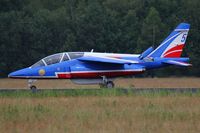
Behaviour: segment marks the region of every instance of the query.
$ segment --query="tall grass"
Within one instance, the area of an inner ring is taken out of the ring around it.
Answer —
[[[61,90],[53,91],[55,90],[40,91],[33,93],[29,91],[0,92],[0,132],[12,133],[13,132],[19,133],[24,132],[28,132],[32,133],[39,132],[43,133],[50,132],[91,133],[95,132],[106,133],[127,132],[125,133],[140,132],[146,133],[151,132],[157,133],[164,132],[179,132],[183,133],[192,132],[200,132],[200,93],[186,92],[156,91],[138,91],[119,89],[100,89],[96,90]]]
[[[200,132],[200,105],[200,97],[196,95],[189,96],[182,94],[184,95],[173,95],[150,97],[145,95],[125,96],[100,96],[58,97],[37,98],[31,97],[21,97],[17,98],[9,97],[0,97],[0,132],[43,132],[41,133],[50,132],[69,132],[75,133],[79,132],[83,133],[94,132],[107,132],[111,133],[122,132],[130,133],[135,132],[174,132]]]
[[[58,89],[52,90],[39,90],[36,92],[32,92],[29,90],[22,90],[8,91],[4,91],[0,92],[0,98],[5,97],[11,97],[15,98],[22,97],[35,97],[39,98],[52,97],[73,96],[71,97],[80,96],[141,96],[150,97],[169,96],[177,95],[188,96],[200,96],[200,90],[197,89],[196,91],[191,90],[179,91],[171,91],[166,89],[166,90],[149,90],[148,89],[139,91],[135,89],[123,89],[117,88],[119,89],[65,89],[67,90],[63,89],[59,90]]]

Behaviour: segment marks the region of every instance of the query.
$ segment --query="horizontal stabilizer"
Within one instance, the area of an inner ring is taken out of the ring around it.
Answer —
[[[154,50],[153,47],[150,47],[142,53],[139,57],[141,59],[145,58],[146,57]]]
[[[166,60],[168,61],[163,61],[163,63],[164,63],[172,65],[183,66],[191,66],[193,65],[185,62],[171,60]]]
[[[81,61],[94,62],[106,63],[117,64],[134,64],[138,63],[138,61],[134,61],[122,59],[118,59],[109,57],[102,57],[90,56],[87,56],[83,57],[77,59]]]

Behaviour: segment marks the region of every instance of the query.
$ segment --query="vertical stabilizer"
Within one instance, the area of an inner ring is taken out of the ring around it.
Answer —
[[[179,58],[181,56],[183,49],[184,46],[186,41],[190,26],[190,24],[184,23],[180,23],[169,36],[152,52],[147,56],[150,57],[154,57],[171,58]]]

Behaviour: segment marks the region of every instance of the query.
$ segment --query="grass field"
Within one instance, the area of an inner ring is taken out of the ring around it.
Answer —
[[[147,133],[151,132],[155,133],[166,132],[195,133],[200,132],[200,99],[199,94],[169,94],[163,95],[163,93],[158,93],[153,95],[149,93],[149,94],[124,95],[118,96],[113,95],[107,96],[64,96],[54,97],[50,96],[44,97],[32,97],[27,95],[26,97],[20,96],[13,97],[1,96],[0,99],[0,132],[32,133],[39,132],[43,133],[50,132],[88,133],[125,133],[129,133],[138,132]]]
[[[120,78],[122,79],[117,79],[114,81],[116,85],[117,88],[200,88],[200,78],[132,78],[128,79]],[[70,88],[68,89],[74,88],[72,89],[81,88],[99,88],[99,86],[97,85],[77,85],[73,84],[70,80],[38,80],[35,84],[38,88],[47,89],[51,89]],[[17,79],[0,79],[0,89],[11,89],[15,88],[22,89],[27,89],[27,80]]]
[[[195,133],[200,132],[200,90],[196,93],[187,92],[183,93],[167,92],[168,91],[149,92],[135,93],[131,91],[125,93],[119,89],[101,89],[100,91],[90,90],[85,91],[77,88],[99,88],[96,86],[80,86],[74,85],[68,81],[62,80],[40,81],[37,83],[40,88],[72,88],[77,90],[71,91],[54,91],[52,90],[35,92],[19,90],[14,92],[0,92],[0,132],[5,133],[47,133],[52,132],[67,133],[65,132],[74,133],[152,133],[171,132],[176,133]],[[138,87],[139,88],[196,88],[200,88],[200,83],[198,78],[163,78],[161,79],[155,78],[153,79],[120,79],[116,81],[117,87],[128,88]],[[26,80],[16,80],[0,79],[0,88],[19,88],[26,89]]]

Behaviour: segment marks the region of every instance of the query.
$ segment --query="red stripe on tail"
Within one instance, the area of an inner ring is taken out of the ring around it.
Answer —
[[[172,48],[165,52],[163,57],[168,58],[177,58],[181,56],[184,45],[185,44],[180,44],[182,45],[178,45]]]

